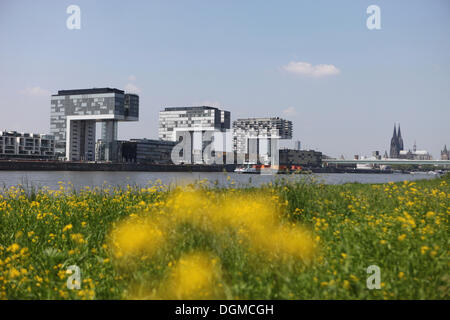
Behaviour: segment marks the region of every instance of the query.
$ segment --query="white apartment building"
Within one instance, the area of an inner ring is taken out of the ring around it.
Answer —
[[[14,131],[0,131],[0,158],[7,159],[7,158],[38,159],[52,159],[55,155],[55,139],[53,135],[44,134],[22,133]]]
[[[230,111],[219,110],[218,108],[207,106],[195,106],[193,107],[168,107],[159,112],[159,128],[158,135],[160,140],[176,141],[176,132],[179,131],[199,132],[210,131],[223,131],[226,129],[230,129]]]
[[[273,117],[271,118],[250,118],[238,119],[233,122],[233,146],[235,151],[239,154],[255,154],[264,155],[262,163],[269,162],[272,146],[272,138],[283,139],[292,139],[292,122],[278,117]],[[253,140],[253,144],[249,142]]]
[[[207,106],[193,106],[191,107],[169,107],[159,112],[159,130],[158,135],[160,140],[171,141],[177,141],[177,132],[189,133],[192,143],[190,153],[194,159],[194,163],[203,163],[203,153],[209,141],[203,135],[207,132],[211,133],[224,132],[230,128],[230,112],[213,107]]]

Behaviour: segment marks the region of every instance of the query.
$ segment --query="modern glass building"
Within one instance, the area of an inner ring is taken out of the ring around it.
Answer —
[[[159,113],[159,139],[169,141],[177,141],[177,132],[188,133],[192,142],[188,158],[193,159],[193,163],[203,163],[203,152],[210,141],[203,135],[207,132],[212,134],[216,133],[223,132],[230,128],[230,112],[213,107],[207,106],[193,106],[191,107],[168,107]]]
[[[115,162],[130,162],[144,164],[172,164],[171,157],[172,148],[176,145],[176,142],[150,139],[132,139],[127,141],[116,141],[112,144],[116,155]],[[106,161],[105,156],[105,144],[101,139],[96,142],[96,161]]]
[[[198,131],[223,131],[226,129],[230,129],[230,111],[219,110],[218,108],[207,106],[196,106],[192,107],[168,107],[159,112],[159,140],[176,141],[176,131],[187,131],[191,132]]]
[[[233,122],[233,126],[234,150],[239,154],[260,153],[260,148],[267,149],[265,150],[261,150],[270,155],[271,145],[271,138],[286,139],[292,139],[292,121],[287,120],[277,117],[273,117],[271,118],[252,118],[238,119]],[[257,150],[250,150],[251,145],[249,143],[249,139],[255,139],[256,145],[255,146]]]
[[[110,147],[117,139],[117,127],[118,121],[138,121],[139,117],[139,99],[138,95],[132,94],[127,94],[121,90],[113,88],[94,88],[90,89],[60,90],[57,94],[51,96],[51,109],[50,128],[51,132],[55,137],[55,151],[59,157],[69,160],[82,160],[91,161],[95,159],[96,122],[102,122],[102,128],[101,137],[105,144],[106,149],[105,154],[106,159],[113,160],[114,156],[114,148]]]

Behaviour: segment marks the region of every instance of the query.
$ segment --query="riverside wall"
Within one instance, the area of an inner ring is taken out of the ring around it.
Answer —
[[[159,172],[221,172],[225,171],[230,172],[234,171],[236,165],[195,165],[191,164],[181,165],[155,164],[122,163],[97,163],[77,162],[55,161],[0,161],[0,170],[17,171],[136,171]]]

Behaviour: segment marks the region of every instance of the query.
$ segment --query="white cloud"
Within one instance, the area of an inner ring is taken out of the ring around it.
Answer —
[[[132,81],[136,81],[136,76],[134,75],[130,75],[128,78],[128,80],[134,82]]]
[[[340,70],[335,66],[331,64],[323,64],[313,65],[309,63],[305,62],[294,62],[294,61],[283,67],[284,70],[291,73],[296,74],[318,77],[333,75],[336,75],[340,73]]]
[[[296,112],[295,108],[291,106],[292,107],[289,107],[285,109],[282,111],[283,115],[292,116],[296,114]]]
[[[34,86],[36,87],[27,88],[23,90],[20,91],[20,93],[25,95],[38,97],[42,97],[46,96],[47,97],[51,95],[50,91],[42,88],[38,86]]]
[[[139,94],[141,93],[141,89],[135,85],[131,83],[127,83],[129,84],[126,84],[124,88],[127,93],[132,93]]]

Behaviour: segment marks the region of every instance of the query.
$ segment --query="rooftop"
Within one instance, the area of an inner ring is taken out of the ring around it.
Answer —
[[[286,120],[279,117],[268,117],[264,118],[240,118],[235,121],[272,121],[276,120],[285,121],[289,121],[291,120]]]
[[[185,111],[206,110],[219,110],[218,108],[209,106],[191,106],[189,107],[167,107],[163,110],[166,111]]]
[[[74,95],[93,94],[114,93],[120,94],[124,94],[124,92],[125,91],[114,88],[104,87],[106,88],[101,88],[81,89],[59,90],[57,95],[52,95],[54,96],[69,95]]]

